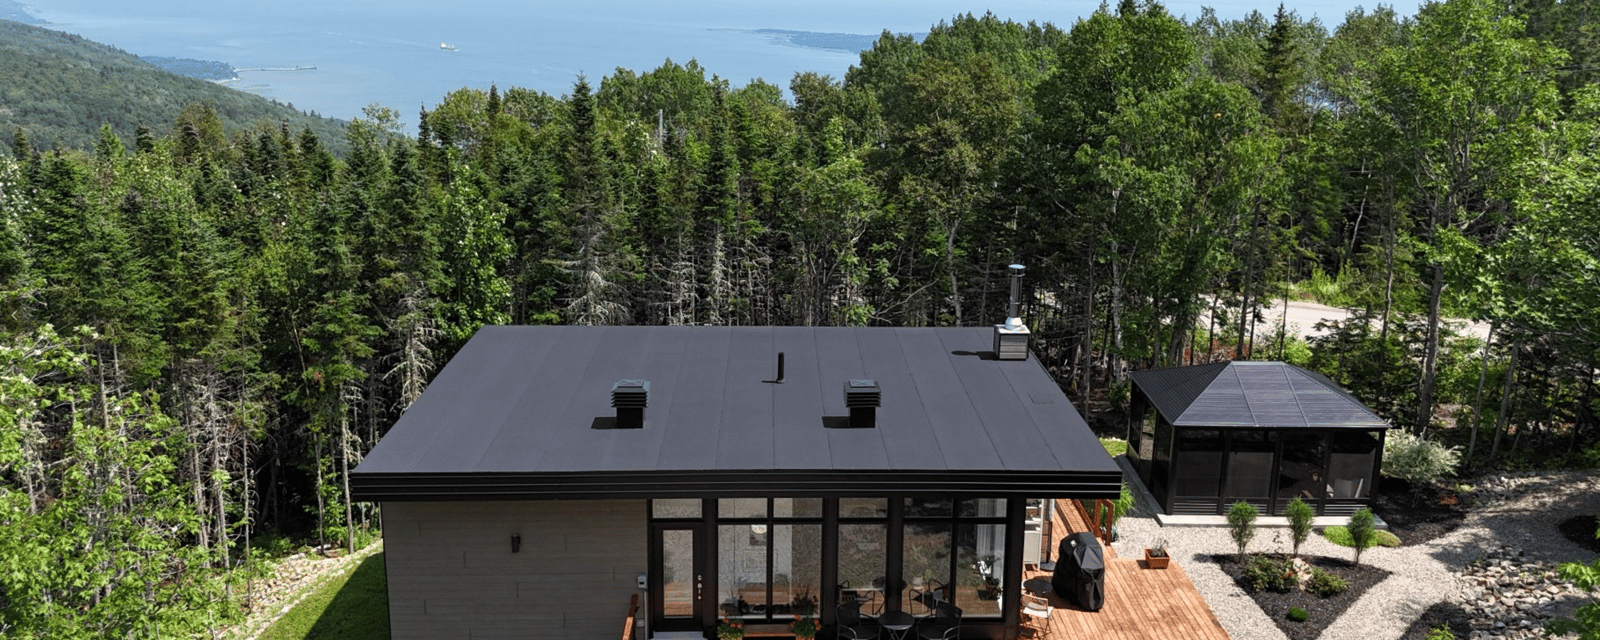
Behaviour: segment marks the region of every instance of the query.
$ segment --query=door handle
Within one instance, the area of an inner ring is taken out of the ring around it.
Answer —
[[[702,575],[697,574],[695,584],[695,599],[698,601],[702,599]]]

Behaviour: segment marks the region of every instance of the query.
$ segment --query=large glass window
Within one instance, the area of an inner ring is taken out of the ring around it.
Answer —
[[[723,615],[767,617],[770,602],[768,596],[769,576],[767,558],[771,525],[761,524],[718,525],[718,565],[719,569],[718,594],[719,602]]]
[[[998,524],[963,524],[956,525],[957,575],[953,597],[956,604],[962,608],[965,616],[999,616],[1001,588],[1005,574],[1004,568],[1005,548],[1005,526]]]
[[[1323,464],[1326,451],[1325,433],[1320,431],[1305,433],[1290,431],[1283,434],[1283,452],[1278,480],[1278,500],[1275,512],[1281,515],[1289,502],[1298,497],[1315,508],[1325,489]]]
[[[1220,431],[1209,429],[1180,429],[1177,436],[1176,467],[1174,482],[1174,495],[1190,497],[1214,497],[1218,495],[1223,455],[1223,444]]]
[[[1370,496],[1373,469],[1380,440],[1380,432],[1334,430],[1330,438],[1331,453],[1329,467],[1328,497],[1332,499],[1364,499]]]
[[[841,524],[839,526],[838,578],[840,582],[841,595],[847,596],[851,593],[862,601],[864,613],[880,613],[884,600],[883,588],[885,588],[887,523],[857,524]]]
[[[1005,499],[963,499],[953,501],[953,509],[932,509],[927,500],[907,499],[904,520],[902,542],[902,565],[906,590],[902,602],[902,609],[913,613],[923,613],[931,602],[932,592],[937,591],[963,609],[963,616],[998,616],[1005,569],[1006,543],[1005,536],[1007,503]]]
[[[822,500],[818,498],[739,498],[718,500],[718,564],[717,593],[720,615],[755,620],[783,619],[798,612],[815,613],[821,596],[822,527],[820,521]]]
[[[1169,483],[1169,467],[1171,459],[1173,428],[1164,420],[1158,418],[1156,427],[1150,478],[1151,486],[1149,487],[1156,497],[1164,501],[1167,499]]]
[[[1236,431],[1231,434],[1231,443],[1228,455],[1227,487],[1224,496],[1231,500],[1235,498],[1254,498],[1265,499],[1270,497],[1273,484],[1272,470],[1276,444],[1275,431]]]
[[[944,589],[950,582],[952,543],[952,526],[949,522],[939,523],[923,523],[907,522],[903,529],[902,561],[904,583],[907,588],[906,596],[902,603],[903,610],[918,615],[925,615],[932,612],[935,591]]]

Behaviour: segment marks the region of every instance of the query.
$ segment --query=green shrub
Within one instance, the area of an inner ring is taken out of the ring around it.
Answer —
[[[1456,637],[1447,626],[1442,625],[1429,630],[1424,640],[1456,640]]]
[[[1271,558],[1266,556],[1253,556],[1248,562],[1243,573],[1247,583],[1254,591],[1286,591],[1297,586],[1297,575],[1292,560]]]
[[[1228,522],[1230,535],[1238,547],[1240,560],[1243,562],[1247,546],[1255,534],[1255,522],[1257,518],[1257,510],[1247,502],[1240,501],[1233,504],[1226,517]]]
[[[1354,547],[1353,542],[1347,527],[1342,525],[1326,526],[1320,534],[1331,543],[1346,547]],[[1376,538],[1376,545],[1386,547],[1399,547],[1402,542],[1398,536],[1386,530],[1377,530],[1374,534]]]
[[[1460,462],[1461,455],[1458,447],[1448,447],[1396,428],[1386,436],[1383,458],[1382,474],[1415,482],[1430,482],[1454,473]]]
[[[1309,618],[1309,613],[1303,609],[1296,607],[1291,607],[1288,612],[1287,617],[1290,620],[1294,622],[1306,622]]]
[[[1348,529],[1353,547],[1355,551],[1354,564],[1358,565],[1361,554],[1364,550],[1374,545],[1376,541],[1376,537],[1374,525],[1374,515],[1370,509],[1364,508],[1357,512],[1351,517]]]
[[[1313,567],[1306,582],[1306,590],[1316,596],[1325,598],[1340,594],[1349,588],[1348,582],[1344,579],[1320,568]]]
[[[1292,534],[1293,554],[1298,557],[1300,547],[1308,538],[1311,532],[1314,515],[1314,510],[1299,497],[1295,497],[1287,506],[1285,512],[1290,524],[1290,529]]]

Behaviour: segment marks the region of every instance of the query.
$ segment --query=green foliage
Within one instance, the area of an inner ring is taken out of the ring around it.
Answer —
[[[180,110],[191,104],[211,104],[229,130],[238,130],[262,122],[286,122],[311,127],[337,151],[344,147],[338,121],[314,116],[264,98],[203,80],[174,75],[123,51],[59,31],[0,20],[0,88],[7,109],[0,110],[0,131],[8,133],[20,127],[38,146],[56,141],[68,148],[88,150],[96,148],[101,125],[109,124],[117,139],[132,141],[140,124],[162,131],[175,131]]]
[[[1291,559],[1281,559],[1258,555],[1251,556],[1243,571],[1245,581],[1256,591],[1287,591],[1296,587],[1298,579],[1294,564]]]
[[[1318,567],[1313,567],[1305,583],[1305,590],[1324,599],[1341,593],[1348,589],[1348,582],[1344,579]]]
[[[1136,501],[1130,486],[1125,480],[1121,485],[1121,487],[1118,498],[1112,501],[1112,511],[1110,523],[1113,526],[1135,507]]]
[[[1103,437],[1099,439],[1102,446],[1107,452],[1112,457],[1126,453],[1128,443],[1124,440],[1116,438],[1109,438]]]
[[[1293,554],[1298,557],[1300,546],[1308,539],[1312,529],[1312,524],[1315,514],[1311,506],[1304,502],[1298,495],[1285,507],[1285,514],[1289,521],[1289,526],[1292,536]]]
[[[1244,558],[1247,546],[1254,538],[1256,531],[1256,521],[1258,513],[1255,507],[1246,502],[1238,501],[1231,506],[1226,516],[1230,536],[1237,546],[1241,562]]]
[[[1559,618],[1547,623],[1546,630],[1554,635],[1575,634],[1582,640],[1600,640],[1600,602],[1592,600],[1576,608],[1571,618]],[[1586,565],[1580,562],[1563,563],[1559,568],[1558,575],[1564,580],[1570,581],[1574,586],[1585,591],[1593,592],[1600,589],[1600,558]]]
[[[1456,637],[1447,625],[1440,625],[1429,630],[1423,640],[1456,640]]]
[[[1348,527],[1351,544],[1355,554],[1354,563],[1359,565],[1359,560],[1363,551],[1373,546],[1377,543],[1376,529],[1374,527],[1374,515],[1370,509],[1364,508],[1352,515]]]
[[[1294,622],[1306,622],[1309,618],[1309,614],[1306,610],[1296,607],[1291,607],[1287,614],[1288,619]]]
[[[1386,437],[1383,456],[1382,474],[1415,482],[1431,482],[1454,474],[1460,462],[1461,455],[1459,447],[1448,447],[1401,429],[1391,429]]]
[[[1348,527],[1343,525],[1333,525],[1325,527],[1321,530],[1321,535],[1330,542],[1339,546],[1350,547],[1354,546]],[[1379,546],[1390,547],[1399,547],[1402,542],[1395,534],[1385,530],[1374,530],[1375,544]]]

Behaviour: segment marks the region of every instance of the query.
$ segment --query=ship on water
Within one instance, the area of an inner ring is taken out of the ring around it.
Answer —
[[[450,51],[454,51],[458,50],[458,47],[451,45],[447,43],[441,42],[440,45],[440,50]]]

